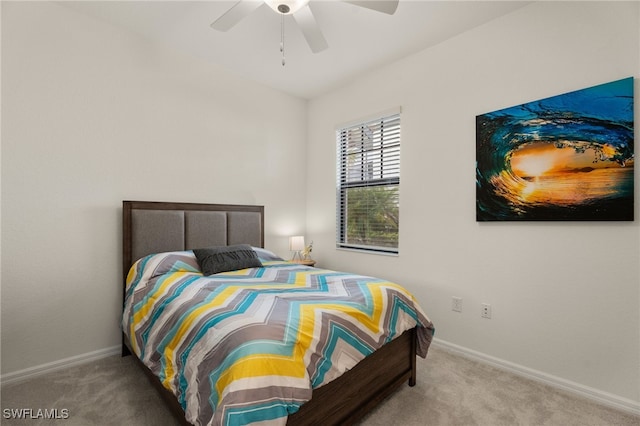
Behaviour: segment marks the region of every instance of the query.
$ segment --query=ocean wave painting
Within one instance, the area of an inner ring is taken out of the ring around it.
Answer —
[[[476,221],[634,221],[634,78],[630,77],[624,79],[516,106],[476,116]]]

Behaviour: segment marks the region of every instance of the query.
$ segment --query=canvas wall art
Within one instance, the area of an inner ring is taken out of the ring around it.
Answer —
[[[608,83],[476,116],[476,221],[634,221],[634,79],[630,77]]]

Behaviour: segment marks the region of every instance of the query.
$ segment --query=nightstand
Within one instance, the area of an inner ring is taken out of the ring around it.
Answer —
[[[314,267],[316,263],[316,261],[311,259],[307,260],[292,260],[292,262],[303,265],[308,266]]]

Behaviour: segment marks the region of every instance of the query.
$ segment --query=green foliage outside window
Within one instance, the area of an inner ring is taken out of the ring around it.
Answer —
[[[398,247],[399,216],[398,193],[398,185],[393,186],[379,186],[352,188],[347,190],[347,243],[352,244],[385,247]]]

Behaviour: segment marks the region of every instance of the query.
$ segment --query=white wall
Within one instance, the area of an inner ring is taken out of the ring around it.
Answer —
[[[305,218],[305,179],[291,179],[305,174],[306,102],[240,79],[214,67],[151,44],[139,37],[50,2],[2,2],[2,291],[1,312],[2,334],[2,374],[14,372],[120,344],[118,324],[121,308],[121,205],[122,199],[261,204],[266,208],[266,247],[288,254],[286,236],[303,231]]]
[[[638,206],[638,171],[636,167],[636,221],[624,223],[479,223],[475,221],[475,115],[640,74],[640,2],[538,2],[392,65],[363,76],[347,86],[309,102],[308,178],[307,237],[314,240],[314,256],[321,266],[385,277],[401,282],[414,292],[435,324],[437,339],[555,378],[556,382],[567,381],[640,408],[640,216]],[[402,106],[402,125],[400,255],[396,257],[357,253],[335,249],[335,125],[397,106]],[[480,303],[492,304],[493,319],[480,319]],[[463,313],[451,312],[451,296],[463,297]],[[636,124],[640,109],[636,100]]]

